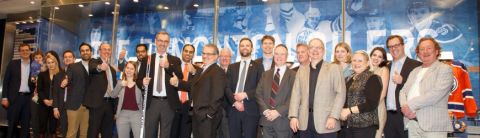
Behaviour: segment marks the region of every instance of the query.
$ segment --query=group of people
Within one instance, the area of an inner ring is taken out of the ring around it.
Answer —
[[[14,133],[15,127],[8,127],[8,137],[29,137],[30,117],[39,119],[39,137],[55,137],[54,133],[59,130],[65,138],[93,138],[97,137],[110,138],[117,134],[121,138],[139,137],[184,138],[213,138],[217,137],[246,138],[263,137],[267,138],[294,137],[310,138],[325,137],[343,137],[347,138],[364,137],[374,138],[435,137],[447,137],[447,132],[452,131],[447,106],[448,95],[453,84],[452,71],[448,65],[438,62],[441,48],[434,38],[421,38],[415,50],[421,62],[411,59],[405,55],[403,38],[395,34],[387,38],[386,45],[394,61],[387,61],[387,50],[381,47],[374,48],[370,53],[361,50],[353,52],[347,43],[336,44],[333,63],[324,60],[325,48],[323,41],[317,38],[296,46],[296,53],[300,66],[293,68],[286,64],[290,50],[283,44],[275,45],[275,38],[267,35],[261,38],[263,57],[256,60],[252,59],[253,42],[248,38],[241,39],[238,46],[240,61],[231,64],[232,52],[229,48],[220,49],[214,44],[204,45],[202,51],[202,65],[198,66],[192,62],[195,52],[195,46],[188,44],[183,47],[181,58],[166,53],[170,43],[170,35],[166,32],[158,32],[155,37],[156,52],[148,56],[146,44],[137,44],[136,49],[137,61],[122,61],[122,71],[111,62],[112,46],[106,43],[99,45],[100,58],[92,58],[92,47],[86,43],[80,44],[79,49],[81,60],[75,64],[75,53],[69,50],[63,52],[63,67],[60,66],[60,58],[56,52],[50,50],[43,59],[42,53],[36,53],[31,56],[30,45],[23,44],[18,47],[21,59],[10,61],[3,83],[2,104],[8,110],[8,126],[21,125],[21,134]],[[45,68],[36,76],[32,76],[31,65],[34,61],[45,64]],[[38,114],[31,115],[31,107],[32,95],[38,95]],[[123,74],[117,79],[116,72]]]

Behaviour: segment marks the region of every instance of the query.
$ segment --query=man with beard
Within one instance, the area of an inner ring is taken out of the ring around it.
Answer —
[[[141,66],[145,64],[146,66],[145,61],[147,56],[150,56],[147,54],[148,50],[147,45],[145,44],[138,44],[136,47],[137,64],[137,73],[141,67]]]
[[[253,44],[251,40],[247,38],[242,38],[239,44],[239,48],[241,57],[241,61],[233,64],[229,66],[227,73],[228,83],[229,88],[226,93],[226,96],[229,102],[230,106],[229,117],[228,119],[230,136],[233,138],[240,138],[244,137],[251,138],[256,137],[257,133],[257,128],[260,115],[258,107],[256,102],[255,93],[257,85],[259,81],[264,70],[263,65],[257,62],[252,62],[251,53],[253,48]]]

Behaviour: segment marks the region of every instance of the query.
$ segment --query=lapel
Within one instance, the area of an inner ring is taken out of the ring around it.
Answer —
[[[198,82],[212,70],[213,70],[213,67],[217,65],[215,63],[211,65],[199,75],[197,76],[199,77],[194,77],[193,81],[192,79],[192,84],[191,84],[192,86],[196,84]]]
[[[279,85],[279,93],[276,98],[276,99],[274,100],[279,101],[280,98],[282,98],[283,100],[285,93],[280,93],[283,91],[285,90],[283,89],[288,89],[287,86],[289,84],[286,84],[289,79],[291,75],[289,72],[289,71],[288,67],[285,71],[283,76]]]
[[[267,83],[264,84],[265,91],[264,91],[266,96],[264,97],[266,97],[265,100],[269,101],[267,100],[271,97],[272,89],[272,84],[274,71],[273,70],[269,70],[269,71],[263,73],[266,73],[266,76],[264,76],[268,79],[266,79]]]
[[[438,66],[439,62],[440,64],[444,64],[437,61],[435,61],[428,69],[425,73],[420,82],[422,84],[423,81],[427,79],[428,79],[432,78],[430,76],[434,74],[436,72],[434,72]],[[419,66],[420,68],[422,67],[420,66]]]
[[[319,73],[317,77],[316,87],[315,88],[315,92],[320,91],[319,88],[322,84],[323,82],[319,80],[325,80],[321,78],[323,78],[327,76],[328,75],[324,75],[328,73],[327,71],[326,73],[326,69],[327,67],[325,61],[322,61],[322,63]],[[319,94],[315,94],[316,97]],[[307,78],[309,78],[308,76]],[[308,80],[307,81],[308,83]]]
[[[250,75],[252,74],[251,71],[255,70],[253,69],[254,65],[253,67],[254,62],[255,61],[251,60],[248,66],[247,73],[246,71],[245,83],[247,83],[249,79],[253,76]]]

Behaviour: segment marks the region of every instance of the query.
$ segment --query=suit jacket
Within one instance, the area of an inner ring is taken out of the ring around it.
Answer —
[[[113,90],[112,92],[112,96],[113,98],[117,98],[118,96],[118,104],[116,109],[116,115],[119,115],[121,110],[122,110],[123,103],[124,99],[125,91],[125,86],[121,86],[123,85],[121,83],[117,83],[117,84]],[[135,85],[135,97],[137,105],[139,110],[137,111],[142,112],[143,98],[143,93],[140,88]]]
[[[179,86],[178,84],[179,89],[186,90],[192,94],[191,99],[193,103],[193,117],[199,118],[201,120],[206,119],[207,115],[213,117],[221,117],[222,113],[222,106],[224,95],[224,90],[226,89],[227,81],[226,76],[223,70],[216,64],[212,64],[200,74],[195,76],[192,80],[186,82],[184,81],[180,81]]]
[[[63,71],[61,71],[55,75],[52,81],[52,95],[53,103],[52,107],[57,108],[64,109],[64,104],[65,104],[64,100],[65,94],[65,89],[60,87],[61,83],[65,77],[66,73]]]
[[[185,76],[183,77],[188,77],[188,80],[186,81],[192,81],[196,75],[198,75],[202,73],[202,68],[199,67],[195,65],[192,66],[196,69],[196,73],[194,74],[189,72],[188,75],[189,76]],[[185,105],[190,106],[191,102],[192,94],[189,92],[187,92],[189,99],[186,103],[182,104]],[[181,97],[179,95],[178,97],[179,101]],[[186,91],[184,90],[180,90],[179,88],[179,91]],[[183,108],[181,109],[185,109],[187,108]],[[182,71],[183,73],[183,68]],[[186,112],[188,112],[187,110]]]
[[[295,79],[296,72],[292,70],[287,68],[279,85],[278,96],[277,94],[275,100],[277,105],[273,108],[282,115],[273,121],[280,120],[284,120],[288,122],[288,111],[290,104],[291,90],[292,90]],[[263,73],[262,77],[256,89],[256,94],[257,102],[259,106],[260,112],[261,113],[268,109],[272,109],[271,105],[270,105],[269,101],[271,97],[272,89],[272,83],[274,75],[274,68],[273,68]],[[260,119],[260,124],[265,126],[269,126],[275,124],[271,121],[268,121],[263,115]]]
[[[337,121],[335,128],[331,130],[327,130],[325,127],[328,116],[339,120],[341,110],[345,102],[346,94],[346,88],[343,76],[341,70],[339,66],[335,64],[328,63],[324,61],[319,72],[316,85],[315,92],[313,108],[314,123],[317,133],[331,133],[340,130],[340,121]],[[308,118],[309,114],[309,86],[310,70],[310,66],[300,66],[300,67],[296,75],[295,82],[292,89],[289,113],[289,118],[297,118],[299,121],[299,130],[307,130],[308,122],[313,120]]]
[[[97,66],[103,63],[101,59],[95,59],[90,61],[90,62],[92,66],[89,65],[89,68],[94,68],[89,71],[89,79],[90,79],[87,90],[85,94],[87,98],[85,98],[85,105],[88,107],[92,108],[96,108],[101,106],[104,100],[104,97],[106,93],[108,85],[107,72],[108,71],[102,71],[97,69]],[[116,72],[113,67],[109,65],[112,78],[112,87],[116,86],[117,77],[116,79]]]
[[[164,68],[165,77],[164,81],[165,85],[166,93],[168,100],[170,106],[173,111],[177,111],[180,110],[180,105],[181,105],[180,101],[178,97],[178,89],[170,84],[169,82],[171,77],[173,77],[173,73],[175,73],[179,80],[183,79],[183,75],[181,69],[181,60],[177,57],[167,54],[167,59],[169,63],[169,67],[165,69]],[[155,66],[159,66],[154,64],[156,63],[155,62],[157,54],[152,54],[151,56],[150,67],[151,68],[148,76],[151,78],[150,82],[148,86],[147,99],[147,110],[148,110],[153,94],[153,85],[155,84],[154,79],[156,77],[155,70]],[[142,66],[141,66],[137,79],[137,86],[143,86],[143,78],[145,78],[146,74],[147,65],[143,63],[147,63],[149,61],[144,61],[146,62],[142,62]],[[144,90],[143,87],[142,90]]]
[[[254,60],[252,60],[262,65],[263,68],[263,56],[262,58],[258,58]],[[272,59],[272,63],[270,69],[274,68],[275,66],[275,64],[273,58]],[[264,70],[266,71],[265,68]]]
[[[400,91],[403,87],[408,78],[409,75],[411,71],[422,64],[422,63],[415,60],[411,59],[408,57],[406,57],[405,61],[402,67],[400,74],[402,76],[403,80],[402,84],[399,84],[396,86],[395,93],[396,108],[399,112],[401,108],[399,101],[399,95]],[[389,62],[388,68],[391,72],[392,71],[391,67],[393,63],[394,62]],[[387,93],[388,95],[388,91],[387,89]],[[392,79],[391,77],[390,79]],[[387,87],[388,89],[388,86]],[[386,103],[386,100],[385,101]]]
[[[67,73],[68,78],[67,95],[67,100],[65,103],[65,108],[69,110],[77,110],[83,103],[84,105],[84,100],[90,98],[90,97],[86,98],[86,93],[89,83],[90,79],[89,78],[89,74],[85,68],[82,64],[82,62],[78,62],[68,66]],[[96,65],[94,65],[93,61],[89,61],[88,66],[89,64],[88,69],[90,73],[92,70],[96,70]]]
[[[407,95],[411,90],[411,89],[414,84],[418,74],[422,67],[420,66],[414,69],[410,74],[410,76],[403,87],[400,92],[400,103],[403,105],[408,104],[408,105],[412,111],[416,112],[416,116],[418,120],[419,126],[425,131],[453,131],[451,122],[450,118],[448,114],[448,99],[453,83],[453,79],[452,70],[449,66],[438,61],[436,61],[428,68],[420,82],[419,87],[420,96],[407,100]],[[409,120],[406,117],[404,120],[406,126]]]
[[[19,91],[21,83],[21,61],[22,60],[18,59],[17,60],[13,60],[8,64],[7,68],[3,82],[2,94],[2,98],[7,98],[10,104],[14,103],[16,99],[17,94]],[[34,85],[29,79],[28,83],[30,90],[30,92],[34,93]],[[30,80],[30,75],[29,78]]]
[[[46,71],[41,72],[38,74],[37,83],[38,101],[44,105],[43,100],[48,99],[52,99],[53,97],[53,87],[51,87],[52,81],[54,80],[50,80],[50,74],[48,70]]]
[[[256,88],[260,80],[261,76],[264,71],[263,65],[259,63],[252,61],[250,61],[250,62],[246,77],[245,79],[244,90],[248,96],[248,99],[244,99],[243,102],[245,109],[246,114],[249,115],[260,115],[259,112],[258,106],[256,100]],[[227,73],[228,83],[228,91],[226,92],[226,96],[228,100],[230,105],[232,105],[235,101],[233,94],[235,93],[238,81],[239,81],[240,63],[241,62],[236,62],[236,63],[229,65]],[[228,106],[232,109],[233,109],[232,106]]]

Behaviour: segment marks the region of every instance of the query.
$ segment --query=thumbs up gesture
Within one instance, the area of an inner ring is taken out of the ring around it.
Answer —
[[[61,88],[65,88],[68,84],[68,78],[67,74],[63,80],[62,80],[61,84]]]
[[[396,84],[402,84],[403,78],[402,77],[399,73],[395,71],[393,77],[393,82]]]
[[[179,82],[178,78],[175,73],[173,73],[173,77],[170,78],[170,84],[176,87],[178,87],[178,84]]]

